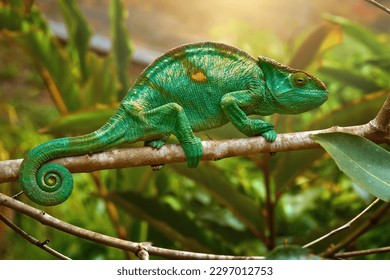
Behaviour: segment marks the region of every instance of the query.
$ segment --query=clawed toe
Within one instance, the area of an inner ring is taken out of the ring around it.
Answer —
[[[187,162],[187,166],[190,168],[194,168],[197,167],[200,161],[203,154],[203,149],[200,138],[196,138],[195,141],[188,143],[183,143],[181,144],[185,153]]]

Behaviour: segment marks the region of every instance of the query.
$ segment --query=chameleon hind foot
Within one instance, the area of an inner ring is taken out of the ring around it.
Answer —
[[[156,140],[152,140],[148,141],[145,142],[145,146],[149,146],[153,148],[159,149],[165,145],[165,141],[164,141],[160,139]]]
[[[169,139],[170,135],[169,133],[165,133],[161,138],[145,141],[144,146],[149,146],[153,148],[159,149],[164,146],[167,140]]]
[[[159,149],[164,146],[170,135],[169,134],[165,134],[162,138],[153,140],[145,141],[144,146],[149,146],[156,149]],[[153,171],[158,171],[164,168],[165,165],[163,164],[159,164],[155,165],[151,165],[152,172]]]

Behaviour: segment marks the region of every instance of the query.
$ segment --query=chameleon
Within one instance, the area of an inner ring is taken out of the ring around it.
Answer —
[[[19,182],[26,196],[37,204],[50,206],[62,203],[68,199],[73,189],[73,179],[71,173],[62,165],[48,162],[56,158],[93,153],[112,148],[123,143],[131,143],[142,141],[148,146],[159,149],[163,146],[171,134],[176,137],[184,151],[188,167],[193,168],[197,166],[203,154],[202,141],[193,133],[218,127],[230,122],[242,133],[248,136],[261,136],[270,142],[275,141],[277,135],[271,123],[255,118],[248,118],[249,115],[267,116],[275,113],[286,114],[299,114],[318,107],[328,99],[328,92],[324,83],[317,78],[304,71],[291,68],[266,57],[260,56],[256,59],[245,51],[229,45],[213,42],[200,42],[180,46],[170,50],[156,59],[143,71],[130,88],[112,117],[102,127],[91,133],[79,136],[54,139],[41,144],[29,151],[22,162],[19,173]]]

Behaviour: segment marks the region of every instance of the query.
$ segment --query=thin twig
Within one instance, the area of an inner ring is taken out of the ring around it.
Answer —
[[[378,198],[377,198],[368,206],[361,212],[355,217],[347,223],[340,227],[317,239],[303,246],[303,248],[307,248],[315,244],[332,236],[343,230],[347,229],[348,228],[356,221],[362,217],[365,213],[377,203],[381,200]]]
[[[378,1],[370,0],[364,0],[367,2],[377,7],[386,12],[390,14],[390,9],[385,6],[384,5],[377,2]]]
[[[373,254],[388,252],[390,252],[390,246],[386,247],[384,247],[372,249],[355,251],[339,253],[333,255],[334,258],[346,258],[358,256]]]
[[[354,241],[366,232],[376,225],[379,221],[387,212],[390,208],[390,203],[385,203],[380,207],[371,215],[369,219],[365,220],[360,226],[345,238],[336,245],[332,246],[331,246],[326,250],[321,255],[326,258],[330,258],[334,257],[334,254],[345,248]]]
[[[16,199],[25,192],[21,191],[12,196],[12,198]]]
[[[21,236],[32,244],[42,249],[55,257],[59,259],[66,260],[70,260],[70,258],[56,251],[48,246],[47,247],[48,240],[42,242],[30,235],[4,216],[4,215],[0,213],[0,220],[9,227]]]
[[[0,205],[10,208],[25,215],[29,216],[43,224],[78,237],[104,245],[124,250],[130,251],[136,254],[139,251],[140,247],[151,255],[172,259],[186,259],[209,260],[257,260],[264,259],[264,257],[256,256],[242,256],[220,255],[209,254],[175,250],[161,248],[149,245],[149,243],[138,243],[116,238],[99,233],[75,226],[53,217],[47,213],[12,198],[0,192]]]

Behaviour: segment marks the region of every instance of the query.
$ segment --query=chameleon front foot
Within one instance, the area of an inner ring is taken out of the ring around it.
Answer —
[[[277,134],[275,130],[273,125],[267,122],[257,119],[249,119],[245,122],[246,126],[241,127],[241,131],[247,135],[250,136],[256,136],[260,135],[266,139],[266,141],[270,142],[274,142],[276,139]]]
[[[272,129],[273,130],[270,130],[261,134],[261,136],[262,136],[269,142],[274,142],[276,139],[277,135],[276,131]]]
[[[196,137],[195,137],[193,141],[185,143],[181,143],[181,145],[184,151],[186,158],[187,162],[187,166],[190,168],[194,168],[198,165],[203,154],[203,149],[202,144],[200,138]]]

